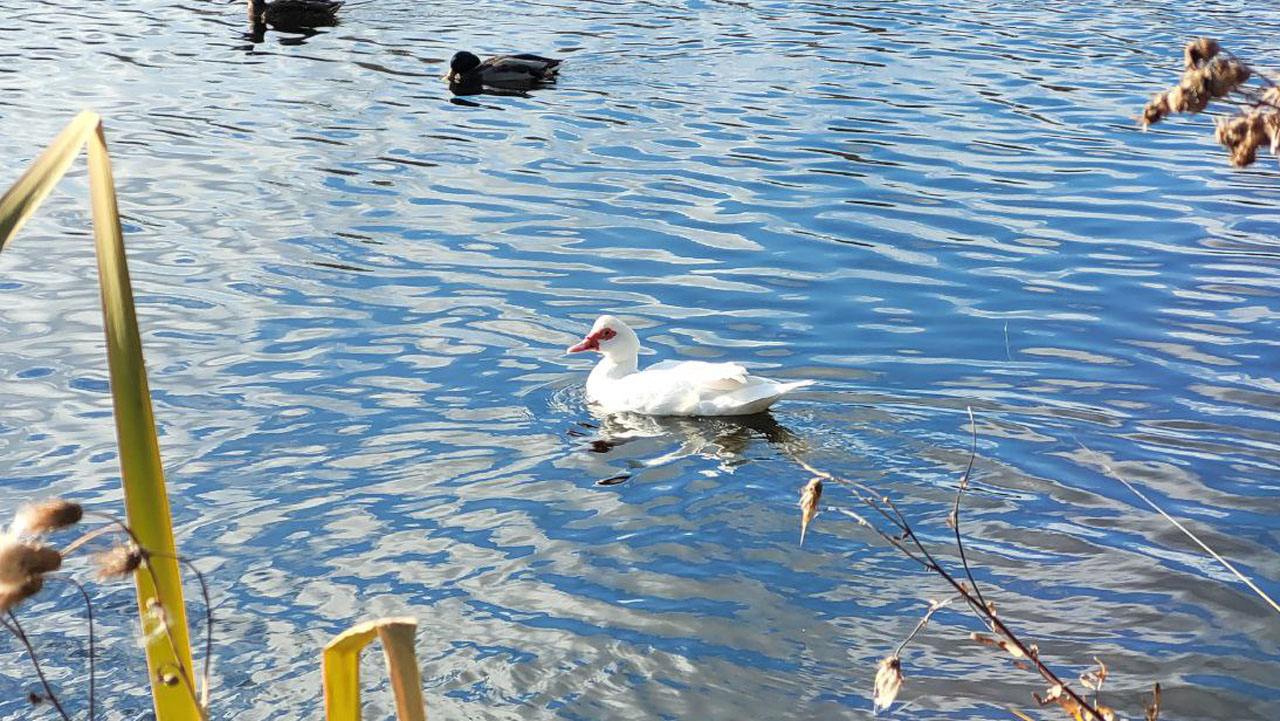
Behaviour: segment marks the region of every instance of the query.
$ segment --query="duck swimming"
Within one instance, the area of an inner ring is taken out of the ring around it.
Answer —
[[[271,3],[264,0],[248,0],[250,21],[255,25],[266,23],[279,26],[304,27],[333,25],[337,23],[336,13],[343,4],[342,0],[275,0]]]
[[[728,416],[760,413],[793,390],[809,385],[814,381],[781,382],[749,374],[746,368],[736,363],[716,363],[700,361],[666,361],[652,365],[642,371],[638,369],[639,340],[633,330],[615,316],[605,315],[599,318],[581,342],[569,348],[567,352],[597,351],[603,356],[587,379],[586,390],[588,399],[610,414],[627,412],[664,416]]]
[[[517,88],[529,88],[555,79],[562,60],[529,54],[502,55],[482,60],[472,52],[462,51],[454,55],[450,63],[450,72],[447,79],[451,86],[464,88],[486,86]]]

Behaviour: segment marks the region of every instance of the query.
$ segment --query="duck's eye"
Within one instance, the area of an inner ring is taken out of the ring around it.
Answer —
[[[605,328],[601,333],[602,339],[607,340],[612,338],[617,334],[614,330],[610,328]]]

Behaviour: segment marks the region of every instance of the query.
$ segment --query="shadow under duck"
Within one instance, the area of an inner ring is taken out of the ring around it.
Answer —
[[[452,88],[478,88],[485,85],[518,89],[531,87],[555,80],[562,60],[529,54],[518,54],[497,56],[482,61],[473,53],[462,51],[454,55],[450,63],[450,72],[447,79]]]
[[[275,26],[300,27],[328,26],[337,24],[337,12],[343,4],[343,0],[275,0],[271,3],[264,0],[248,0],[250,22],[255,25],[268,24]]]

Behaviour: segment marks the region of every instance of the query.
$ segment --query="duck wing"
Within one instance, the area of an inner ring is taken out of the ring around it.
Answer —
[[[761,412],[792,390],[807,385],[812,381],[782,383],[766,378],[750,375],[745,367],[736,363],[715,363],[700,361],[666,361],[627,376],[620,381],[613,400],[628,410],[657,415],[695,415],[716,416],[749,414]]]
[[[494,57],[486,60],[473,71],[486,83],[500,84],[505,83],[529,83],[553,78],[557,72],[561,61],[534,55],[520,54]]]
[[[701,361],[663,361],[650,366],[640,373],[657,373],[668,374],[673,382],[681,382],[711,390],[729,391],[739,389],[747,383],[749,375],[747,369],[740,364],[729,362],[716,363]]]
[[[537,63],[549,68],[558,66],[564,61],[561,59],[551,58],[540,56],[533,54],[513,54],[506,57],[532,63]]]

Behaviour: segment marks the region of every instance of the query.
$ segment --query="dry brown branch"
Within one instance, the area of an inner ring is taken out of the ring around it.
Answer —
[[[1090,718],[1099,721],[1111,721],[1112,714],[1109,709],[1090,704],[1040,659],[1039,649],[1033,644],[1026,643],[996,615],[996,604],[987,602],[976,589],[967,561],[963,561],[963,571],[968,582],[960,580],[939,562],[922,542],[911,525],[890,498],[862,482],[842,478],[816,468],[793,454],[796,463],[817,478],[835,482],[849,490],[861,503],[873,509],[898,532],[891,535],[856,512],[843,508],[839,510],[875,532],[909,558],[940,577],[953,588],[958,597],[963,599],[976,616],[998,636],[991,642],[1018,662],[1024,661],[1049,684],[1054,697],[1045,703],[1056,703],[1080,719]],[[957,542],[963,559],[963,544],[959,537],[958,524],[960,499],[967,487],[976,452],[976,425],[970,408],[970,417],[973,439],[968,467],[957,490],[957,497],[947,523],[956,529]],[[897,659],[896,653],[881,662],[878,674],[876,698],[880,698],[879,675],[884,672],[884,662]],[[901,685],[900,669],[896,679]]]

